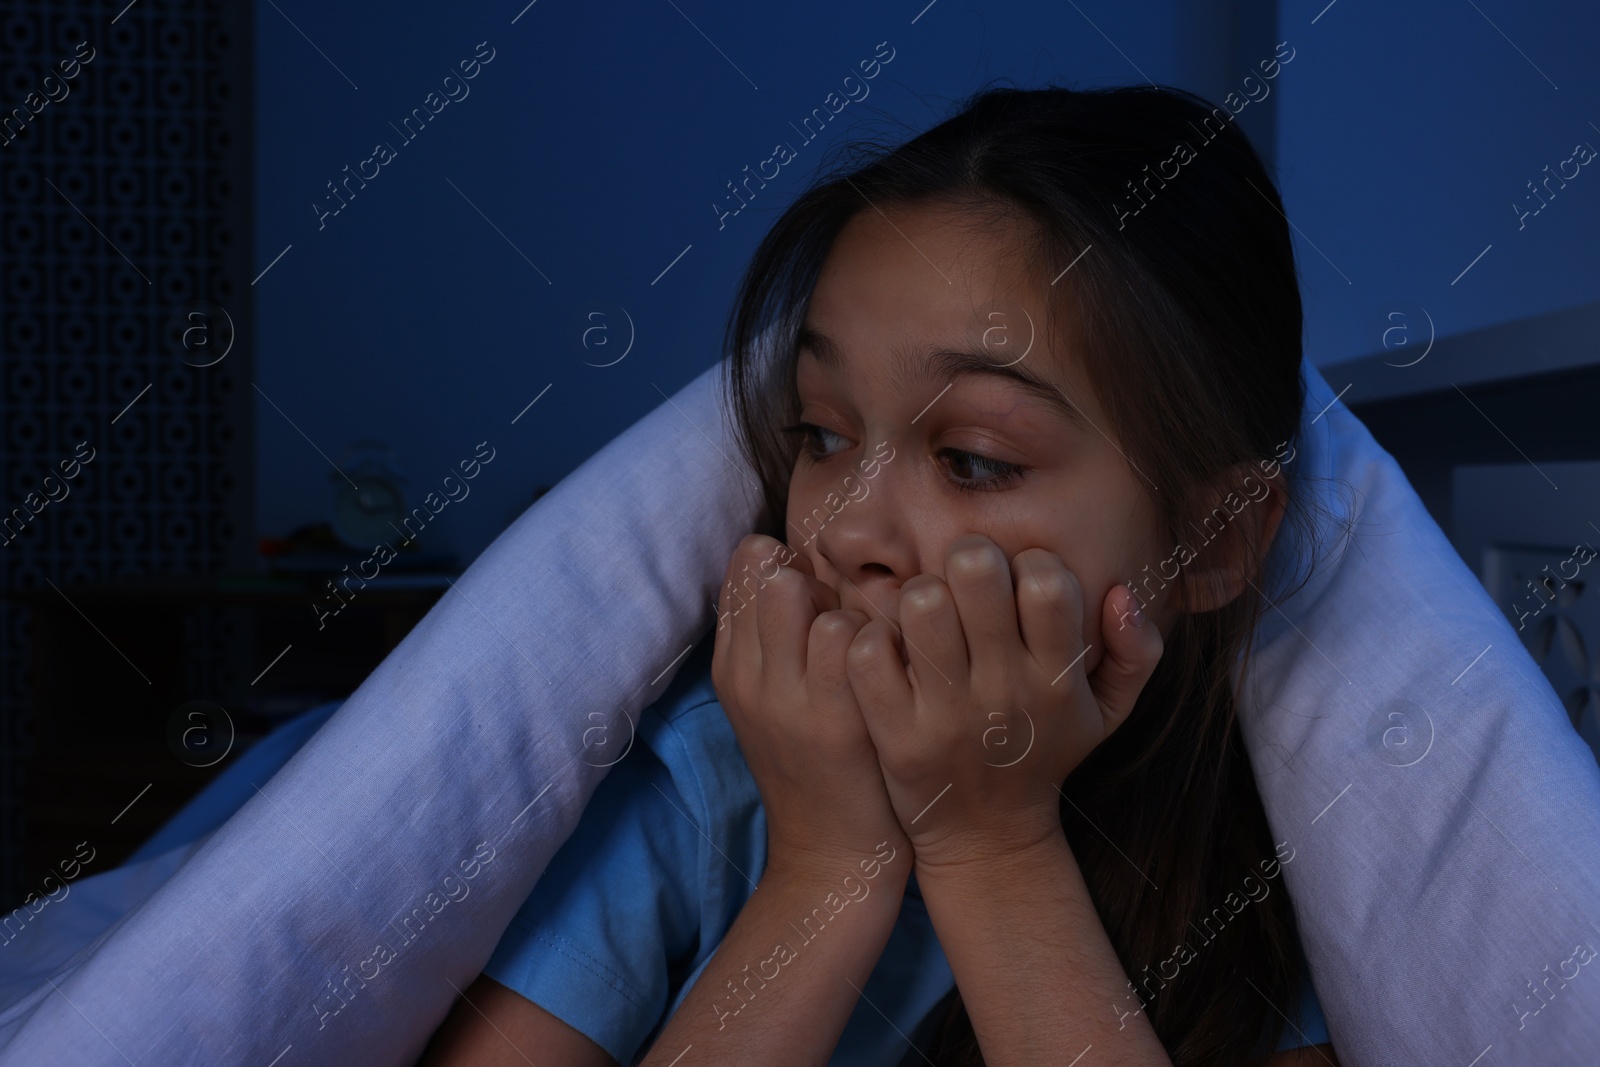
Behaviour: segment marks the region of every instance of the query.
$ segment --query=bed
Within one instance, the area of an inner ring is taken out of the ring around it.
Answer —
[[[409,1064],[484,962],[610,765],[593,755],[595,734],[623,740],[713,620],[713,597],[729,552],[756,517],[759,493],[731,440],[717,365],[704,372],[599,452],[510,525],[350,698],[296,721],[302,735],[250,753],[225,778],[237,799],[191,806],[126,866],[74,882],[69,896],[41,911],[0,956],[0,1064],[291,1063]],[[1326,527],[1328,565],[1288,599],[1275,592],[1306,547],[1286,538],[1274,547],[1264,590],[1273,602],[1239,693],[1247,747],[1274,834],[1296,848],[1283,872],[1334,1044],[1344,1065],[1591,1062],[1600,1041],[1600,981],[1573,971],[1559,988],[1545,977],[1600,943],[1600,768],[1510,626],[1440,531],[1395,463],[1306,362],[1307,402],[1295,451],[1335,518],[1355,520],[1348,540]],[[470,894],[435,908],[440,883],[471,865]],[[373,975],[374,944],[407,934]]]

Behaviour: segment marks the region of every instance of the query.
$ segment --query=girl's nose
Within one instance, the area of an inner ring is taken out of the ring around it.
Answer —
[[[921,563],[918,547],[915,515],[889,501],[887,478],[880,477],[867,493],[845,498],[835,514],[824,505],[819,511],[828,515],[826,521],[818,522],[823,516],[816,509],[806,519],[807,535],[815,537],[814,549],[838,578],[838,591],[842,607],[856,608],[872,618],[897,619],[899,588],[908,579],[919,572]]]

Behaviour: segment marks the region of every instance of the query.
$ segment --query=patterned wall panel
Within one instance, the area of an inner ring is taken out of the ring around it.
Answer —
[[[1570,546],[1493,545],[1485,551],[1484,572],[1486,585],[1565,705],[1571,723],[1600,760],[1600,602],[1592,572],[1597,554],[1593,539]]]
[[[0,0],[0,506],[0,595],[136,576],[204,574],[248,565],[253,549],[250,286],[252,5],[231,0],[140,0],[102,4]],[[29,606],[0,599],[0,900],[20,898],[24,790],[34,713]],[[197,696],[221,687],[219,678],[187,678]],[[40,714],[70,714],[72,709],[44,708]]]

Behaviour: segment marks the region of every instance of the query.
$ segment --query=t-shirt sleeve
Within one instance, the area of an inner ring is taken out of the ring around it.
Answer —
[[[505,932],[482,973],[552,1013],[596,1042],[623,1065],[630,1064],[645,1039],[654,1031],[666,1009],[676,968],[696,950],[699,928],[698,832],[691,820],[694,812],[676,789],[665,765],[641,742],[600,781],[570,838],[562,845]]]
[[[1297,1017],[1291,1020],[1293,1025],[1285,1024],[1277,1048],[1277,1052],[1311,1046],[1331,1043],[1323,1014],[1308,970],[1302,970],[1302,988]]]

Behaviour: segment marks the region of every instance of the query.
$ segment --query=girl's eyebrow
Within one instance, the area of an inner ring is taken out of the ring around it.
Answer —
[[[899,389],[911,384],[950,380],[967,375],[985,375],[1009,380],[1047,404],[1061,416],[1081,429],[1089,427],[1088,419],[1059,386],[1023,368],[1021,360],[1008,364],[995,362],[989,354],[979,351],[931,346],[920,350],[904,347],[895,348],[891,379]],[[842,369],[845,359],[837,343],[814,328],[802,326],[796,337],[796,349],[808,351],[823,365],[832,369]]]

